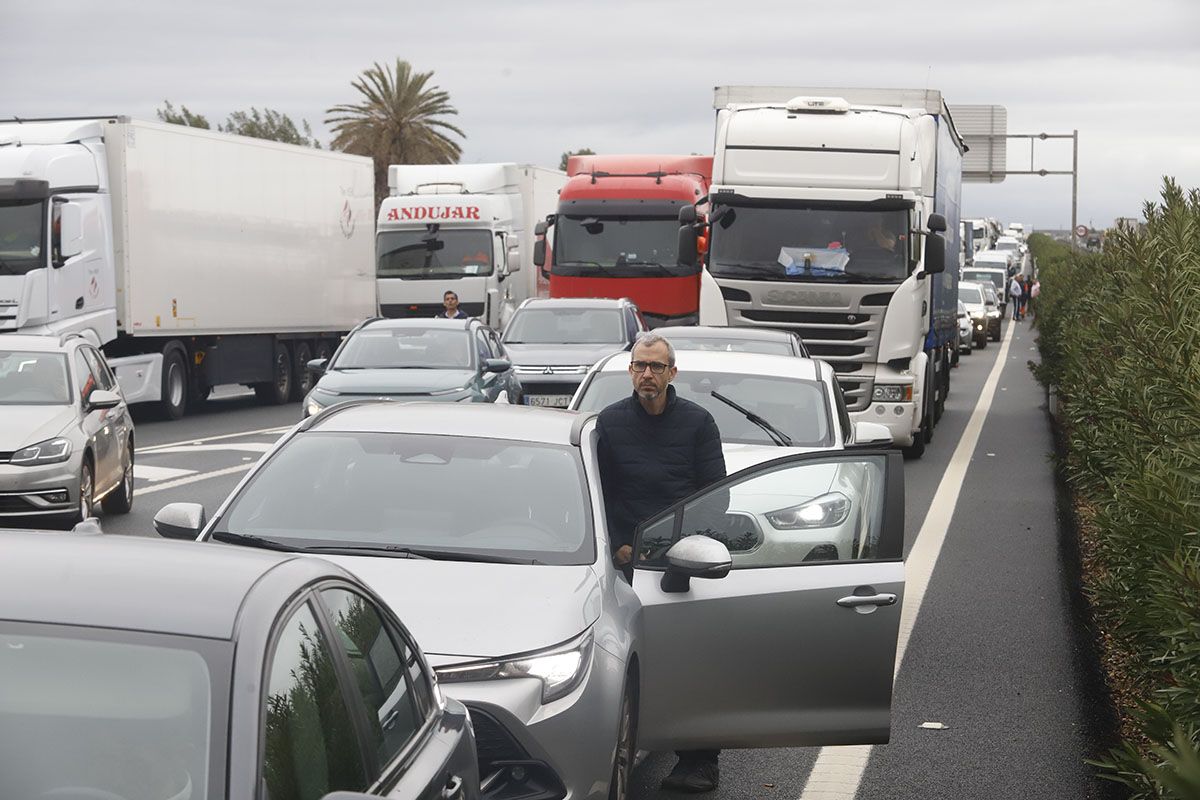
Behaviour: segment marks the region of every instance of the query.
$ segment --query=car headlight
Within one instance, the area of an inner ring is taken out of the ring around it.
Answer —
[[[770,512],[765,515],[769,523],[778,530],[796,530],[837,526],[846,520],[851,507],[851,501],[844,495],[839,492],[832,492],[813,499],[802,504]]]
[[[10,463],[15,465],[28,466],[60,463],[68,460],[72,451],[72,446],[69,440],[62,438],[54,438],[24,448],[13,453],[10,459]]]
[[[333,404],[340,393],[323,388],[317,387],[312,390],[304,401],[304,412],[305,416],[311,416],[317,414],[329,405]]]
[[[904,402],[912,400],[912,386],[909,384],[900,385],[888,384],[876,384],[873,390],[873,401],[878,402]]]
[[[547,650],[501,661],[482,662],[444,668],[437,670],[438,679],[444,683],[452,683],[513,678],[538,678],[542,683],[542,704],[546,704],[568,694],[578,686],[586,674],[593,647],[593,634],[590,628],[580,636],[566,643]]]

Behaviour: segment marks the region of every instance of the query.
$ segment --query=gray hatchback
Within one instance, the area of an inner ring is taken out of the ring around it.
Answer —
[[[119,385],[99,350],[78,335],[63,337],[5,335],[0,338],[0,521],[37,519],[40,526],[50,522],[74,523],[91,516],[99,502],[107,513],[128,513],[133,501],[134,427]]]

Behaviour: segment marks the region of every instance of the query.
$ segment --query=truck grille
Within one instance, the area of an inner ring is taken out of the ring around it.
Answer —
[[[813,357],[827,361],[836,372],[849,410],[860,411],[869,407],[873,386],[873,378],[884,314],[894,289],[881,292],[879,287],[870,287],[871,294],[858,294],[868,288],[833,285],[759,284],[734,280],[727,286],[722,281],[721,289],[726,303],[730,325],[782,327],[797,331]]]
[[[16,327],[16,322],[18,307],[12,304],[0,304],[0,330],[2,330]]]

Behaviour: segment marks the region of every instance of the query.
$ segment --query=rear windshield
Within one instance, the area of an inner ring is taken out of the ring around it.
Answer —
[[[971,286],[960,286],[959,291],[959,300],[965,303],[978,305],[984,302],[981,290],[977,287]]]
[[[397,328],[367,328],[352,335],[334,361],[332,369],[428,368],[461,369],[470,368],[472,364],[471,340],[465,330],[409,327]]]
[[[968,281],[990,283],[998,289],[1002,289],[1005,281],[1005,274],[1003,268],[995,270],[964,270],[962,274],[963,279]]]
[[[620,309],[608,309],[559,307],[555,308],[523,308],[516,313],[506,328],[503,341],[508,344],[621,344],[627,339]]]

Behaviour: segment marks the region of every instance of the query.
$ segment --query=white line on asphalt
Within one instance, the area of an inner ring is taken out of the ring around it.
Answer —
[[[286,426],[263,429],[253,430],[193,439],[155,445],[150,445],[136,449],[136,453],[143,453],[154,452],[162,449],[222,440],[226,439],[267,434],[279,434],[288,431],[293,426]]]
[[[157,482],[195,474],[196,470],[188,469],[153,466],[136,463],[134,467],[134,479]]]
[[[136,490],[137,496],[166,490],[212,478],[235,474],[247,471],[253,467],[252,462],[222,469],[193,475],[157,484]]]
[[[934,496],[905,566],[906,582],[899,631],[894,675],[898,674],[936,563],[945,541],[965,476],[995,394],[1015,327],[1009,324],[1001,350],[981,391],[980,396]],[[869,745],[821,748],[799,800],[854,800],[873,748]]]
[[[183,453],[244,451],[250,452],[265,453],[273,447],[275,443],[255,442],[235,442],[233,443],[203,444],[156,447],[148,452],[142,450],[143,454],[152,455]]]

